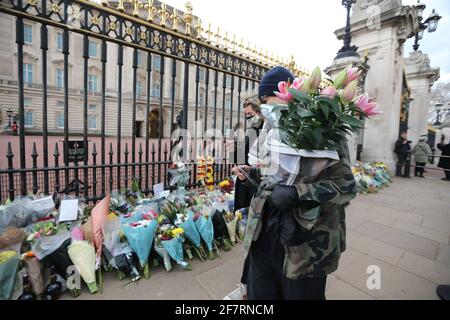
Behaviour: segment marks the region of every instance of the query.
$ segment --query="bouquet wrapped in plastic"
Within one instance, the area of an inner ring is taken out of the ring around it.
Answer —
[[[20,260],[20,256],[17,252],[13,251],[4,251],[0,253],[0,300],[6,300],[10,299],[14,285],[14,283]]]
[[[207,247],[208,252],[208,256],[209,260],[214,259],[213,250],[217,250],[215,251],[218,252],[214,242],[214,228],[211,215],[208,212],[209,210],[205,208],[192,208],[194,213],[193,219],[198,230],[201,236]]]
[[[56,271],[61,277],[66,278],[68,269],[72,264],[68,254],[68,247],[71,242],[71,234],[68,230],[66,225],[61,224],[57,226],[55,220],[46,220],[48,221],[43,221],[30,226],[31,231],[27,239],[31,244],[31,249],[34,255],[48,268],[54,266]]]
[[[104,248],[103,253],[107,261],[109,266],[117,270],[119,279],[121,280],[127,275],[131,276],[132,281],[136,281],[141,278],[135,264],[132,250],[127,241],[121,242],[120,236],[122,232],[122,226],[119,218],[114,214],[110,214],[105,221],[103,233],[104,233]]]
[[[286,104],[272,105],[265,104],[260,107],[266,120],[262,131],[249,152],[249,165],[260,167],[262,175],[269,183],[276,184],[292,185],[307,177],[313,177],[320,173],[330,161],[339,161],[339,154],[342,144],[346,142],[348,133],[356,132],[363,127],[363,122],[358,118],[374,116],[380,113],[376,103],[366,93],[356,97],[358,76],[358,69],[349,67],[341,72],[334,80],[332,85],[321,87],[322,79],[322,71],[317,67],[308,79],[304,78],[292,79],[288,82],[279,82],[279,92],[274,92]],[[302,158],[310,158],[308,168],[300,168]]]
[[[184,231],[185,238],[186,238],[192,243],[194,251],[200,260],[204,261],[206,254],[201,242],[201,236],[195,224],[194,218],[194,214],[191,209],[186,212],[188,213],[181,213],[177,214],[177,219],[175,222],[175,226],[182,228]],[[189,254],[189,250],[187,253]]]
[[[139,259],[143,272],[145,278],[149,278],[150,272],[148,261],[153,242],[158,224],[156,218],[150,213],[145,214],[140,214],[138,221],[126,223],[122,225],[123,231],[130,245],[133,250],[137,255]]]
[[[68,248],[68,253],[71,260],[75,266],[80,275],[87,285],[89,289],[92,294],[98,291],[96,280],[95,271],[96,255],[94,246],[87,241],[74,240]]]
[[[172,259],[185,270],[191,270],[192,268],[190,264],[184,260],[183,244],[184,240],[183,233],[184,235],[184,230],[181,228],[175,228],[174,226],[170,226],[167,228],[163,229],[163,233],[158,236],[157,243],[157,247],[163,246],[165,250]]]
[[[55,209],[55,205],[53,201],[52,197],[46,197],[34,199],[28,197],[16,198],[12,203],[5,205],[0,205],[0,233],[8,227],[13,227],[22,228],[34,223],[43,218],[47,217]]]
[[[45,268],[41,262],[37,259],[31,251],[26,253],[21,256],[22,264],[28,275],[33,290],[36,295],[39,296],[43,294],[45,290],[45,285],[44,276],[46,272]]]
[[[191,170],[188,166],[181,162],[177,162],[179,163],[173,163],[168,171],[170,175],[170,185],[171,187],[184,188],[188,183],[190,177],[189,174]]]

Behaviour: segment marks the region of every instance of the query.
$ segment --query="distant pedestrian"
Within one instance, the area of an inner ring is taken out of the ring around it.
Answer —
[[[450,181],[450,142],[449,144],[445,144],[445,140],[444,136],[442,140],[441,138],[441,143],[437,144],[438,149],[442,151],[441,157],[439,162],[438,167],[441,168],[445,170],[445,176],[447,176],[441,180]]]
[[[16,136],[17,136],[18,132],[18,125],[16,121],[14,121],[12,127],[13,135]]]
[[[407,168],[406,169],[408,156],[411,151],[411,141],[408,141],[407,136],[407,132],[405,131],[401,133],[400,138],[396,141],[395,146],[394,152],[396,153],[398,161],[397,163],[396,170],[396,176],[398,177],[402,176],[403,177],[409,177],[409,168]]]
[[[418,177],[424,178],[424,173],[426,165],[429,161],[429,157],[432,151],[429,145],[428,145],[426,136],[421,136],[419,142],[415,145],[413,149],[413,153],[415,158],[415,176]]]

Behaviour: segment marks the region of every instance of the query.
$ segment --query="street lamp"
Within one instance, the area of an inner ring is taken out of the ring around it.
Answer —
[[[355,57],[359,58],[359,54],[357,53],[357,49],[359,49],[355,46],[351,46],[351,30],[350,13],[352,5],[357,1],[355,0],[342,0],[342,4],[347,10],[347,17],[345,30],[344,41],[344,45],[339,51],[335,59],[350,57]]]
[[[423,39],[424,33],[426,29],[430,33],[436,32],[439,21],[442,17],[438,15],[434,8],[431,14],[422,24],[423,18],[423,13],[427,5],[421,3],[420,0],[416,3],[415,8],[417,14],[417,18],[419,22],[419,27],[416,32],[415,37],[415,42],[413,46],[414,51],[418,51],[419,47],[419,41]]]
[[[12,127],[11,119],[13,116],[13,112],[9,107],[7,111],[6,109],[6,111],[8,118],[8,125],[7,127],[8,129]]]
[[[440,115],[443,110],[443,106],[442,104],[438,104],[434,107],[436,107],[436,120],[433,125],[433,126],[437,127],[442,125],[441,121],[440,120]]]

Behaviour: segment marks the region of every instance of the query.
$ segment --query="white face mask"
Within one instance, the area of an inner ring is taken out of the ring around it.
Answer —
[[[255,116],[247,117],[247,120],[248,126],[257,129],[259,129],[262,123],[262,118],[257,114],[253,115]]]

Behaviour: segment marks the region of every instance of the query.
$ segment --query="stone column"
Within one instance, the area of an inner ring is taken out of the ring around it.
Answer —
[[[430,107],[429,103],[430,99],[430,90],[432,86],[440,77],[440,72],[439,68],[430,68],[430,60],[427,54],[425,54],[420,51],[413,51],[405,61],[405,70],[408,86],[411,91],[411,97],[409,119],[409,139],[415,143],[418,141],[421,135],[428,134],[428,116]]]
[[[383,114],[366,121],[366,129],[364,133],[364,147],[362,155],[362,161],[384,161],[393,171],[396,161],[393,151],[395,142],[399,135],[399,129],[402,91],[404,72],[403,50],[405,41],[414,35],[414,31],[418,28],[415,12],[410,6],[402,6],[401,0],[357,0],[354,6],[352,17],[352,44],[358,47],[360,55],[366,51],[370,68],[365,81],[365,90],[372,97],[377,99]],[[344,34],[344,28],[335,32],[336,36],[341,40]]]

